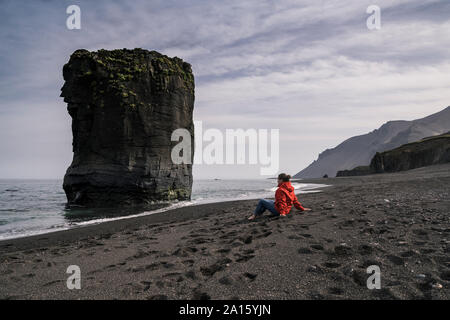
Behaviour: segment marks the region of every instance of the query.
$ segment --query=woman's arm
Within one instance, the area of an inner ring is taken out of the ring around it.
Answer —
[[[293,195],[295,196],[293,203],[296,209],[300,210],[301,211],[309,211],[312,210],[308,208],[304,208],[300,202],[298,200],[296,196],[297,195]]]
[[[293,201],[294,207],[299,210],[304,211],[305,211],[305,209],[298,200],[296,196],[295,197]]]

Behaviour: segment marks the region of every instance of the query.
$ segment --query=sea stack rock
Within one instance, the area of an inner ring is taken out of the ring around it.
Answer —
[[[192,144],[191,154],[193,158],[194,127],[193,122],[194,92],[194,79],[190,64],[176,57],[170,58],[157,52],[140,49],[128,50],[119,50],[90,52],[86,50],[77,50],[71,56],[69,62],[63,67],[64,84],[61,95],[68,106],[68,111],[72,119],[73,144],[74,160],[66,172],[63,185],[69,205],[79,205],[89,207],[104,207],[149,204],[158,201],[190,199],[192,183],[192,164],[173,164],[171,157],[172,148],[180,142],[171,140],[172,133],[175,129],[184,128],[190,132]]]

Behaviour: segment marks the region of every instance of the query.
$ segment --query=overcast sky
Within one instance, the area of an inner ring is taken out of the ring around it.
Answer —
[[[72,159],[70,119],[64,102],[59,96],[63,83],[62,68],[73,51],[80,48],[91,50],[140,47],[183,58],[192,64],[196,80],[195,120],[203,120],[203,128],[280,128],[280,170],[295,174],[317,158],[321,151],[335,146],[349,137],[369,132],[390,120],[419,118],[441,110],[450,104],[450,0],[366,0],[226,1],[153,1],[48,1],[1,0],[0,9],[0,178],[62,178]],[[226,166],[219,167],[195,166],[193,178],[237,178],[259,177],[259,166]],[[66,25],[66,7],[75,3],[81,7],[81,30],[67,30]],[[381,29],[372,31],[366,27],[367,7],[374,4],[381,8]]]

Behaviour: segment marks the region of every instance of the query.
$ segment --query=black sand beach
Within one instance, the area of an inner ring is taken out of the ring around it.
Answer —
[[[210,204],[181,208],[167,212],[144,217],[121,220],[55,233],[0,242],[0,299],[450,299],[450,223],[449,215],[450,165],[439,165],[400,173],[346,178],[317,179],[310,182],[332,184],[321,193],[299,195],[300,202],[314,210],[304,214],[294,210],[285,218],[262,218],[254,222],[246,221],[258,201],[252,200]],[[78,265],[81,269],[81,290],[69,290],[66,286],[68,265]],[[368,290],[366,267],[377,264],[381,270],[381,290]]]

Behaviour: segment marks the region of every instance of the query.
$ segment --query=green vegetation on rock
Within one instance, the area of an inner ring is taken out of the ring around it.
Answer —
[[[193,93],[195,87],[193,74],[190,65],[178,57],[170,58],[155,51],[150,51],[139,49],[100,50],[92,52],[82,49],[74,52],[69,61],[63,68],[68,71],[74,67],[78,70],[83,70],[78,76],[79,81],[88,84],[86,94],[91,96],[93,105],[105,106],[104,96],[111,93],[121,99],[120,104],[134,108],[138,105],[146,105],[145,101],[138,101],[140,93],[145,95],[145,90],[150,91],[154,94],[160,92],[167,92],[171,90],[184,90]],[[135,83],[141,83],[148,79],[149,88],[136,88]]]

